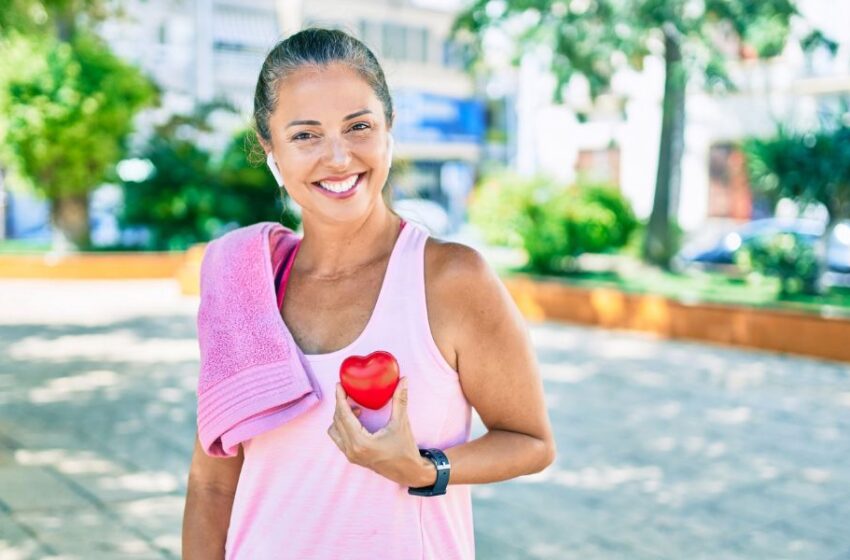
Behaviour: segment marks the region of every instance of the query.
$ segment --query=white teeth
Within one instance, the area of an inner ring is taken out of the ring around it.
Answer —
[[[319,182],[320,185],[327,190],[334,192],[339,193],[347,191],[352,188],[357,181],[359,175],[354,175],[344,181],[339,182],[323,181]]]

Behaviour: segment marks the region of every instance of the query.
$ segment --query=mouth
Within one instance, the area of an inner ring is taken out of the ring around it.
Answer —
[[[321,181],[310,183],[324,193],[335,198],[343,198],[352,195],[357,189],[362,182],[365,172],[348,177],[348,178],[342,181]]]

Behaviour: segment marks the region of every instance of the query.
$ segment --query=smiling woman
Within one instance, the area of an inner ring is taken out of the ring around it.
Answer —
[[[293,101],[271,115],[269,119],[269,139],[260,139],[269,155],[267,160],[273,171],[278,171],[279,183],[302,208],[314,217],[324,216],[340,221],[347,221],[349,217],[362,214],[373,198],[369,193],[382,191],[386,182],[392,142],[387,116],[383,114],[380,101],[371,88],[356,71],[344,64],[332,63],[320,71],[310,67],[303,67],[293,71],[280,85],[277,95]],[[344,206],[322,200],[316,193],[335,200],[353,199]],[[348,112],[351,107],[361,107],[353,112]]]
[[[383,198],[392,157],[393,103],[379,63],[365,45],[341,31],[306,29],[280,42],[269,54],[261,70],[255,97],[256,133],[276,182],[301,206],[304,234],[285,255],[270,239],[279,314],[294,340],[299,359],[321,387],[319,405],[294,418],[242,441],[236,457],[213,457],[198,442],[192,459],[184,518],[183,558],[243,559],[474,559],[475,553],[470,485],[494,482],[538,472],[554,461],[555,449],[538,369],[524,321],[500,280],[477,252],[464,245],[436,240],[425,229],[394,214]],[[376,356],[383,356],[398,372],[384,380],[380,400],[360,399],[376,409],[350,402],[364,389],[349,375],[352,363],[374,370]],[[489,432],[469,442],[473,406]],[[243,333],[223,333],[238,339]]]

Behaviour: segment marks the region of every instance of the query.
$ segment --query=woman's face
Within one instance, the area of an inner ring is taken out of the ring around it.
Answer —
[[[336,222],[346,222],[364,218],[378,204],[383,204],[381,193],[389,172],[388,149],[389,134],[382,104],[368,84],[353,70],[341,64],[333,64],[320,68],[302,68],[280,82],[277,106],[269,121],[274,156],[282,175],[287,193],[301,206],[305,219],[309,216]]]

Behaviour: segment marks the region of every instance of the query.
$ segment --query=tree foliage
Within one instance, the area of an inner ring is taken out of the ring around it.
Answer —
[[[135,114],[143,107],[157,104],[159,89],[136,68],[113,55],[107,45],[93,31],[95,22],[121,12],[120,5],[102,0],[0,0],[0,59],[4,63],[0,68],[0,163],[12,184],[29,187],[49,200],[55,238],[72,247],[89,248],[88,194],[110,176],[115,163],[123,157]]]
[[[106,0],[0,0],[0,38],[15,33],[30,35],[54,35],[66,42],[75,32],[77,18],[85,18],[89,23],[101,20],[113,15],[120,15],[122,11],[121,5],[116,3],[111,4]]]
[[[203,148],[199,139],[210,130],[207,119],[212,112],[223,108],[218,103],[200,106],[193,115],[175,115],[157,128],[138,157],[149,160],[154,171],[144,180],[123,183],[124,207],[118,219],[122,227],[145,227],[152,235],[145,249],[164,250],[178,250],[187,248],[192,244],[211,240],[229,229],[262,221],[278,214],[282,224],[295,230],[300,219],[288,207],[284,210],[281,198],[267,169],[249,162],[250,142],[255,138],[253,131],[247,129],[237,132],[220,155],[212,154]]]
[[[593,98],[608,90],[614,73],[626,66],[641,71],[646,55],[663,53],[662,36],[666,30],[679,38],[690,70],[704,70],[711,85],[719,88],[734,87],[727,77],[725,60],[736,39],[763,57],[776,56],[784,47],[791,17],[799,12],[791,0],[706,0],[699,2],[680,0],[476,0],[457,17],[453,27],[455,34],[467,31],[480,61],[482,56],[484,31],[494,28],[507,32],[515,41],[518,55],[542,43],[552,49],[551,69],[557,81],[552,97],[557,103],[562,101],[562,88],[574,74],[581,74],[588,80]]]
[[[105,180],[126,149],[126,141],[133,127],[133,118],[138,110],[155,102],[159,91],[139,70],[113,55],[101,39],[86,31],[79,30],[68,44],[47,35],[27,37],[15,34],[3,40],[0,52],[7,63],[0,69],[0,117],[4,122],[5,163],[30,179],[37,190],[51,200],[67,195],[87,193]]]
[[[749,176],[753,187],[765,193],[774,200],[781,198],[790,198],[802,204],[822,203],[828,211],[831,223],[850,217],[850,110],[842,114],[834,113],[826,118],[822,127],[814,131],[798,131],[782,125],[778,126],[776,136],[767,139],[753,138],[747,139],[743,144]]]
[[[457,38],[464,34],[472,46],[477,65],[481,65],[486,32],[495,28],[505,32],[516,44],[515,63],[524,52],[543,45],[550,54],[550,68],[556,80],[553,96],[554,102],[563,102],[563,87],[577,74],[586,77],[592,98],[610,90],[612,78],[619,70],[627,68],[641,70],[647,55],[656,54],[665,59],[665,82],[659,162],[652,213],[648,225],[644,255],[649,261],[667,267],[674,251],[672,218],[676,215],[684,137],[685,90],[688,76],[696,72],[703,73],[706,85],[713,90],[735,89],[724,63],[729,54],[736,54],[737,39],[742,53],[773,57],[784,49],[791,17],[798,12],[790,0],[475,0],[456,19],[452,30]]]

